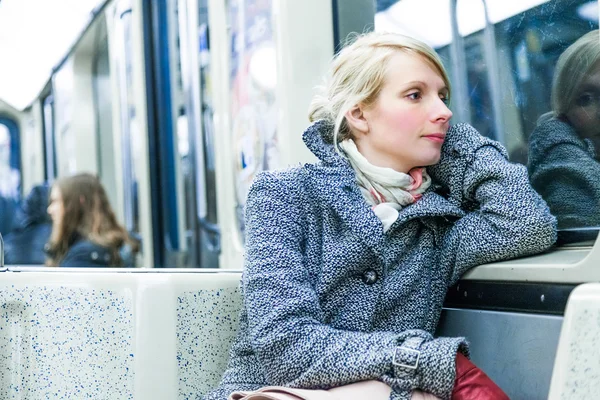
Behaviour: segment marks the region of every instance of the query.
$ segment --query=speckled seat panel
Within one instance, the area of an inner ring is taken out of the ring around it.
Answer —
[[[564,319],[552,377],[549,400],[566,400],[595,399],[600,398],[600,283],[590,283],[581,285],[574,289],[569,298]]]
[[[226,366],[232,341],[238,330],[238,316],[241,305],[241,295],[239,290],[240,272],[201,270],[187,272],[111,271],[63,271],[53,268],[40,268],[33,270],[5,270],[0,272],[0,399],[30,400],[47,399],[152,400],[197,399],[217,385]]]
[[[238,330],[238,316],[242,301],[240,292],[238,288],[225,288],[181,293],[178,300],[177,321],[177,356],[179,372],[179,400],[198,398],[217,386],[226,367],[229,355],[229,351]]]
[[[132,295],[130,291],[101,290],[83,287],[53,286],[34,286],[16,287],[12,285],[0,287],[0,399],[81,399],[86,398],[119,400],[133,398],[133,385],[134,381],[132,336],[133,332]]]

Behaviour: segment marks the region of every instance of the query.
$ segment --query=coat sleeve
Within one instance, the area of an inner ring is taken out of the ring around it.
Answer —
[[[433,179],[449,189],[450,201],[466,211],[466,215],[457,221],[449,231],[444,240],[444,257],[455,261],[450,284],[454,284],[464,272],[475,266],[500,260],[538,253],[550,247],[556,241],[556,221],[545,202],[531,187],[525,166],[508,162],[506,150],[500,143],[481,136],[474,128],[466,124],[459,124],[449,129],[447,139],[442,149],[441,161],[429,171]]]
[[[298,190],[296,182],[285,182],[274,174],[264,173],[257,177],[251,188],[246,205],[246,243],[245,268],[242,281],[245,307],[247,312],[250,341],[270,384],[306,388],[329,388],[359,381],[377,379],[389,384],[396,392],[408,395],[413,388],[421,388],[444,398],[448,397],[454,385],[456,352],[460,349],[466,353],[466,345],[463,338],[450,338],[434,339],[427,331],[415,330],[400,332],[356,332],[336,329],[325,322],[319,300],[305,264],[306,255],[303,249],[304,218],[298,199],[291,193]],[[416,353],[403,347],[405,340],[415,337],[425,340],[420,347],[417,368],[413,370],[392,364],[395,356],[398,363],[414,364]]]
[[[598,180],[600,173],[600,164],[593,156],[593,147],[577,137],[572,127],[567,123],[559,120],[553,119],[537,127],[532,134],[532,140],[529,169],[531,183],[534,188],[547,202],[553,214],[557,217],[559,228],[569,228],[595,226],[600,222],[598,215],[598,206],[600,202],[600,184]]]

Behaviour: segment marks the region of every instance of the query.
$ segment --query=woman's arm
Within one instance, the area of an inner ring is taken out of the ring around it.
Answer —
[[[464,338],[433,339],[427,331],[413,330],[400,333],[388,332],[369,333],[338,330],[324,323],[324,315],[307,270],[303,243],[304,217],[297,193],[301,190],[293,179],[264,172],[258,176],[251,188],[246,206],[246,261],[243,279],[244,305],[248,314],[249,334],[252,345],[270,384],[309,388],[329,388],[359,381],[375,379],[382,380],[400,392],[410,393],[411,389],[420,388],[431,392],[439,397],[448,397],[453,387],[455,376],[455,357],[459,346],[466,352]],[[407,347],[422,340],[424,344],[416,345],[417,352]],[[397,364],[411,365],[416,368],[394,365],[394,356]]]
[[[442,155],[440,163],[428,169],[433,179],[449,188],[451,201],[467,211],[466,216],[457,221],[446,237],[444,243],[444,256],[454,260],[454,267],[451,284],[455,283],[468,268],[495,261],[542,252],[556,241],[556,222],[543,199],[531,188],[525,166],[508,162],[505,148],[497,142],[481,136],[474,128],[466,124],[457,124],[448,131],[447,140],[442,149]]]

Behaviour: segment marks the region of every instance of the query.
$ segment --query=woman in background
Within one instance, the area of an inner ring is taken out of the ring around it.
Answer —
[[[125,265],[120,252],[128,245],[134,255],[139,249],[139,243],[131,239],[127,231],[117,221],[109,202],[105,191],[97,176],[85,173],[57,180],[53,185],[50,194],[48,212],[53,222],[52,232],[46,248],[48,256],[46,264],[50,266],[71,267],[116,267]]]

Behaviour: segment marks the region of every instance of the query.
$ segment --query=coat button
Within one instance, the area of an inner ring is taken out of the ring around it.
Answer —
[[[377,282],[378,278],[378,274],[375,270],[369,269],[364,272],[362,278],[363,282],[368,285],[371,285]]]
[[[95,251],[91,253],[91,259],[93,260],[97,260],[99,257],[98,253]]]

